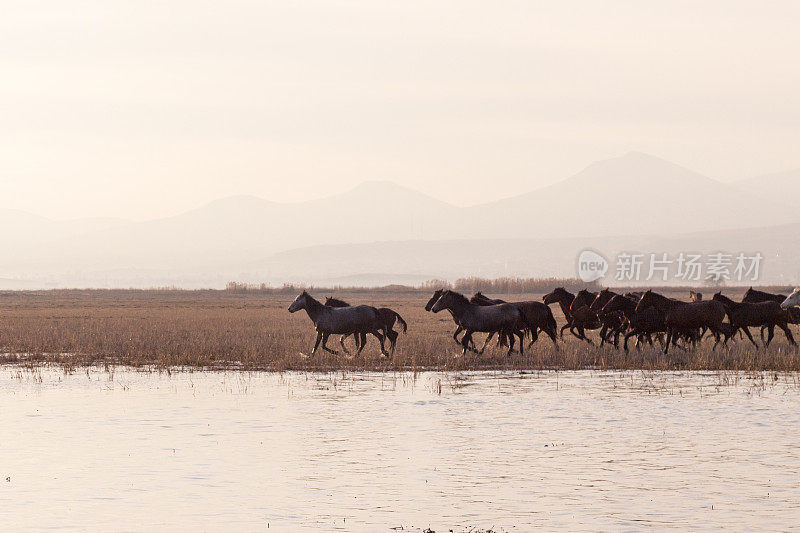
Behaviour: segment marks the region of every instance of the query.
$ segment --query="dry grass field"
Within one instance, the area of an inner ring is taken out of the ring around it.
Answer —
[[[58,363],[69,367],[97,364],[157,367],[230,368],[273,370],[398,370],[545,369],[550,368],[759,370],[800,371],[800,352],[788,345],[780,331],[769,349],[756,349],[739,339],[726,349],[710,350],[713,342],[707,339],[696,351],[673,351],[665,357],[657,348],[632,349],[628,354],[611,346],[598,348],[576,340],[567,332],[557,351],[545,336],[523,355],[508,356],[492,342],[484,355],[460,356],[460,347],[450,338],[455,326],[446,311],[436,315],[423,310],[429,293],[413,290],[336,292],[336,296],[355,304],[362,303],[391,307],[400,313],[409,324],[408,335],[401,334],[394,357],[382,357],[374,337],[358,358],[321,352],[309,357],[316,334],[305,312],[290,314],[287,309],[295,294],[260,291],[219,291],[61,290],[34,292],[7,292],[0,294],[0,347],[4,363]],[[540,299],[542,294],[496,295],[511,300]],[[553,306],[559,326],[565,322],[557,306]],[[728,290],[727,294],[739,299],[742,291]],[[665,292],[673,296],[685,297],[684,291]],[[328,345],[338,349],[338,338],[332,338]],[[319,292],[315,296],[322,298],[331,292]],[[476,335],[476,340],[482,343],[483,335]]]

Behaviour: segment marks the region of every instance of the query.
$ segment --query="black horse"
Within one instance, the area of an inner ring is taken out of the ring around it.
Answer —
[[[626,295],[615,295],[604,305],[599,314],[620,313],[624,316],[631,329],[624,337],[623,349],[628,353],[628,340],[633,336],[637,337],[636,346],[637,350],[644,339],[652,346],[653,342],[652,335],[656,334],[663,347],[664,341],[663,335],[666,331],[666,325],[663,317],[655,308],[651,307],[637,311],[638,300]]]
[[[669,345],[682,335],[691,338],[696,337],[695,332],[699,332],[703,328],[710,330],[716,339],[713,350],[720,341],[723,328],[722,324],[726,314],[725,307],[718,301],[685,302],[668,298],[649,289],[643,294],[636,307],[637,312],[643,311],[649,307],[654,307],[664,318],[667,331],[667,338],[664,353],[668,353]]]
[[[622,312],[616,311],[603,311],[606,304],[618,294],[607,288],[603,288],[597,295],[590,305],[589,310],[596,315],[599,321],[602,326],[600,331],[601,341],[600,346],[602,347],[605,342],[610,342],[613,336],[614,347],[618,347],[620,334],[627,329],[628,324]]]
[[[787,296],[780,294],[771,293],[754,289],[751,286],[745,293],[742,299],[743,303],[777,302],[777,303],[782,304],[787,298]],[[800,308],[794,307],[784,308],[787,313],[787,322],[790,324],[800,324]],[[765,341],[764,334],[766,327],[762,327],[760,332],[762,341]]]
[[[521,302],[509,302],[519,308],[523,315],[526,327],[525,329],[530,332],[532,339],[528,346],[531,347],[538,339],[539,331],[543,332],[550,337],[557,350],[557,324],[550,308],[544,303],[533,301],[525,301]],[[470,300],[471,303],[484,306],[506,304],[507,302],[501,299],[492,299],[485,296],[479,290]],[[504,340],[501,335],[501,343]]]
[[[427,303],[426,302],[425,309],[426,311],[430,312],[435,304],[446,290],[447,289],[437,289]],[[456,316],[452,311],[448,309],[449,312],[453,320],[457,327],[452,336],[454,340],[457,344],[461,345],[461,340],[459,340],[458,335],[465,330],[460,324]],[[470,341],[472,344],[471,349],[475,351],[475,344],[471,339]]]
[[[384,337],[386,332],[381,333],[383,326],[377,309],[371,306],[363,305],[341,308],[327,307],[312,297],[304,290],[293,302],[288,309],[291,314],[304,308],[315,326],[317,336],[312,355],[315,353],[321,341],[324,350],[334,354],[339,354],[326,346],[328,338],[331,334],[349,335],[353,334],[360,335],[372,334],[379,340],[382,354],[389,355],[386,351],[384,345]],[[358,350],[359,355],[363,347],[363,343]]]
[[[600,328],[600,324],[595,315],[588,308],[591,302],[586,302],[581,306],[576,306],[577,316],[572,309],[576,296],[560,286],[541,298],[547,306],[558,303],[566,319],[566,324],[560,328],[560,335],[563,340],[563,332],[567,327],[574,336],[591,344],[594,344],[585,334],[585,329],[596,329]],[[587,291],[587,295],[592,294]]]
[[[407,333],[407,323],[397,312],[389,308],[377,308],[386,336],[390,343],[390,352],[393,353],[399,334],[393,329],[396,322],[399,322],[403,333]],[[351,307],[349,303],[333,297],[328,297],[324,305],[331,307],[339,307],[337,308]],[[363,333],[359,336],[353,334],[357,348],[366,342],[366,333]],[[344,344],[344,340],[348,335],[344,335],[339,338],[343,348],[347,351]]]
[[[512,352],[514,347],[514,334],[520,338],[520,353],[523,353],[524,336],[523,329],[525,325],[522,313],[517,307],[510,304],[504,304],[485,306],[470,303],[466,297],[459,293],[449,290],[445,290],[431,308],[434,313],[446,309],[452,313],[457,324],[466,331],[461,341],[463,356],[469,348],[469,343],[474,332],[498,333],[506,336],[510,339],[509,356]],[[488,336],[483,348],[477,353],[482,353],[488,342]]]
[[[791,344],[797,345],[788,326],[788,313],[774,300],[755,303],[747,302],[736,302],[718,292],[714,295],[713,300],[722,303],[725,308],[732,326],[743,331],[753,345],[758,346],[749,332],[749,327],[756,327],[767,328],[769,334],[764,345],[768,347],[774,336],[775,325],[782,329]]]

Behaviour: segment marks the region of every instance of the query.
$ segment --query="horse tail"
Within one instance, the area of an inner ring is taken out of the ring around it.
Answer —
[[[547,307],[547,312],[546,321],[549,328],[550,326],[555,333],[557,330],[557,323],[552,312],[552,311],[548,305]]]
[[[401,325],[403,329],[403,333],[407,333],[407,327],[408,327],[406,322],[397,312],[393,311],[395,316],[397,320]]]

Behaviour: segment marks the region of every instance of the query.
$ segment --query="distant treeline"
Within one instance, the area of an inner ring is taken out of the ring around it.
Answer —
[[[569,291],[576,292],[583,288],[598,290],[602,287],[597,282],[587,283],[575,278],[518,278],[507,277],[492,279],[475,277],[459,278],[453,282],[442,280],[429,280],[418,286],[390,285],[379,287],[346,287],[340,286],[326,287],[307,285],[284,284],[280,287],[271,287],[264,283],[258,284],[250,284],[230,281],[226,286],[226,291],[237,293],[250,292],[257,292],[287,294],[295,294],[304,290],[322,292],[344,292],[400,293],[431,292],[440,288],[450,289],[469,294],[479,291],[492,294],[517,294],[547,292],[556,287],[563,287]]]

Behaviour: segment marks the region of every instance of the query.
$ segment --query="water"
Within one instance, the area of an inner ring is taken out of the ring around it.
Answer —
[[[6,367],[0,370],[0,518],[3,530],[80,529],[130,531],[177,530],[376,531],[467,530],[526,531],[539,527],[575,530],[710,529],[717,528],[783,530],[799,527],[800,507],[800,386],[797,375],[762,376],[760,380],[734,374],[566,372],[523,375],[495,373],[460,374],[340,375],[236,373],[145,373],[128,370],[79,372],[67,375],[56,369],[29,371]]]

